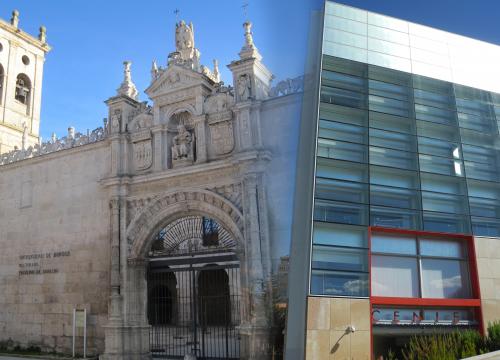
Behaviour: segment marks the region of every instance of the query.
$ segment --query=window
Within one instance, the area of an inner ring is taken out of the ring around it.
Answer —
[[[415,89],[414,92],[414,96],[415,102],[420,104],[439,108],[450,109],[454,109],[455,105],[454,98],[452,97],[423,90]]]
[[[24,74],[19,74],[16,81],[15,98],[16,100],[25,105],[29,105],[28,104],[30,100],[31,90],[31,83],[28,77]]]
[[[361,162],[363,163],[367,162],[367,147],[363,145],[341,141],[324,139],[318,138],[318,144],[317,155],[321,157],[342,160],[357,162]]]
[[[320,138],[331,139],[339,140],[349,142],[363,144],[367,144],[366,135],[367,129],[360,126],[347,124],[342,122],[330,121],[320,119],[319,122],[319,134],[318,134]]]
[[[368,224],[368,210],[367,206],[362,204],[334,201],[316,199],[314,207],[314,219],[319,221],[341,223],[345,224],[366,225]]]
[[[320,114],[319,116],[322,121],[328,120],[333,121],[349,124],[367,127],[367,116],[366,111],[338,105],[331,104],[321,103],[320,108]]]
[[[350,107],[357,108],[366,108],[366,95],[358,92],[336,88],[332,88],[324,86],[322,86],[321,91],[321,101],[327,103]]]
[[[472,294],[465,241],[456,239],[397,235],[381,233],[374,233],[371,240],[372,263],[371,267],[372,275],[372,295],[376,296],[393,297],[450,298],[470,298]]]
[[[315,222],[313,236],[313,247],[311,267],[311,294],[320,295],[343,296],[357,296],[364,297],[368,296],[368,264],[367,241],[367,229],[363,227]]]
[[[369,133],[370,141],[370,145],[375,146],[386,148],[394,149],[403,151],[416,152],[416,140],[415,136],[402,133],[399,132],[387,131],[376,129],[370,129]]]
[[[411,170],[415,170],[417,167],[417,162],[416,155],[417,154],[413,153],[385,148],[370,146],[369,151],[370,160],[370,164],[377,165],[387,166],[404,169]]]
[[[381,113],[370,111],[369,114],[369,125],[371,128],[375,128],[384,130],[391,129],[391,131],[404,133],[411,134],[415,134],[415,124],[413,119],[402,117]]]
[[[456,113],[452,111],[430,106],[416,103],[415,106],[416,119],[423,120],[442,124],[456,126]]]
[[[415,229],[417,230],[421,229],[421,212],[416,210],[375,206],[370,207],[370,224],[374,226],[379,226],[391,228]]]

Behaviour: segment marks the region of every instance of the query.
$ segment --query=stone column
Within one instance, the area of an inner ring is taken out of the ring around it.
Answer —
[[[206,115],[201,115],[193,118],[195,128],[196,150],[196,163],[205,163],[207,160],[207,154],[206,131]]]
[[[116,176],[120,174],[121,172],[121,165],[120,167],[121,162],[120,157],[121,159],[120,143],[121,145],[120,139],[120,135],[118,134],[114,134],[109,137],[111,141],[111,176]]]
[[[110,305],[108,313],[109,319],[108,323],[105,327],[105,354],[100,358],[108,360],[121,359],[121,354],[123,350],[123,338],[122,333],[123,329],[122,306],[122,298],[120,292],[120,243],[119,239],[120,213],[120,200],[116,197],[110,200],[111,218],[111,250],[110,254],[111,260],[111,286]]]
[[[250,174],[245,177],[243,184],[245,201],[246,237],[248,242],[247,251],[247,259],[248,269],[250,307],[249,311],[250,318],[248,322],[243,324],[241,328],[242,342],[242,356],[246,359],[267,359],[270,355],[269,348],[270,334],[269,327],[270,323],[266,303],[266,291],[264,281],[264,273],[262,261],[262,256],[258,198],[257,187],[258,183],[256,174]]]
[[[148,324],[147,313],[147,260],[143,259],[128,259],[128,278],[129,284],[126,296],[128,300],[126,310],[128,314],[128,319],[124,331],[124,359],[150,359],[151,357],[149,346],[149,337],[150,325]]]
[[[120,199],[114,198],[110,200],[111,218],[111,228],[112,226],[111,236],[111,298],[109,316],[110,323],[116,323],[121,321],[121,313],[120,309],[121,305],[120,286],[120,238],[119,240],[120,232]]]
[[[153,138],[153,168],[155,172],[163,171],[163,162],[164,156],[162,146],[163,129],[161,124],[152,128]]]

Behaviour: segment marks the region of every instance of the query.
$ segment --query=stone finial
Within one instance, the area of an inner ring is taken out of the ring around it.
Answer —
[[[246,21],[243,25],[243,26],[245,30],[245,47],[250,48],[254,47],[252,32],[251,31],[252,23],[248,21]]]
[[[239,54],[241,59],[256,58],[259,60],[263,59],[254,43],[253,39],[253,35],[251,31],[252,25],[251,21],[246,21],[243,25],[245,31],[244,35],[245,39],[245,43],[241,50]]]
[[[39,33],[38,38],[40,42],[45,43],[46,43],[46,27],[42,25],[39,29]]]
[[[121,85],[117,90],[118,95],[124,95],[129,97],[135,100],[137,100],[138,96],[138,92],[135,85],[132,81],[131,76],[131,62],[129,61],[125,61],[123,62],[124,68],[124,79]]]
[[[213,74],[216,80],[216,82],[220,82],[220,74],[218,65],[218,61],[219,60],[215,59],[213,61],[214,68],[213,69]]]
[[[12,26],[15,26],[13,27],[18,28],[19,18],[19,11],[17,10],[13,10],[11,19],[10,21]]]
[[[152,61],[151,74],[151,79],[152,81],[156,79],[158,75],[158,68],[156,60],[154,60]]]
[[[68,128],[68,133],[67,138],[70,139],[74,139],[75,137],[75,128],[71,126],[69,127]]]
[[[55,132],[53,132],[51,136],[51,140],[53,144],[54,143],[57,141],[57,136]]]

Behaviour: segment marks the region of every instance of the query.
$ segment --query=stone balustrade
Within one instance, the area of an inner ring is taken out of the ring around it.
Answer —
[[[76,134],[73,127],[68,128],[68,135],[58,139],[53,133],[51,140],[23,149],[15,149],[9,152],[0,155],[0,166],[8,164],[22,160],[39,156],[63,150],[97,142],[103,140],[107,135],[105,128],[99,127],[92,131],[88,130],[86,134],[78,132]]]

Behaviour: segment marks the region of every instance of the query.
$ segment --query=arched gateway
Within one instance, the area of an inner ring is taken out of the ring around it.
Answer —
[[[123,346],[128,347],[127,338],[139,349],[138,358],[157,357],[166,359],[182,358],[187,354],[196,355],[198,359],[235,359],[246,358],[249,335],[240,331],[241,327],[247,329],[250,318],[248,297],[241,296],[248,288],[247,257],[243,239],[243,216],[239,209],[225,198],[209,190],[195,189],[184,189],[165,193],[140,202],[141,207],[130,213],[131,220],[126,230],[127,250],[126,281],[120,296],[112,296],[111,313],[117,308],[124,310],[125,323],[116,321],[115,334],[122,324],[127,328]],[[117,223],[120,211],[111,211]],[[121,307],[119,300],[122,295],[125,307]],[[112,202],[112,206],[120,207],[121,202]],[[109,328],[112,335],[113,324]]]
[[[150,327],[150,351],[154,357],[173,358],[193,354],[202,359],[234,359],[240,356],[240,342],[237,327],[240,322],[240,281],[239,262],[236,255],[236,242],[233,236],[215,220],[207,216],[189,215],[178,218],[156,232],[148,255],[149,263],[147,279],[148,295],[147,310]]]

